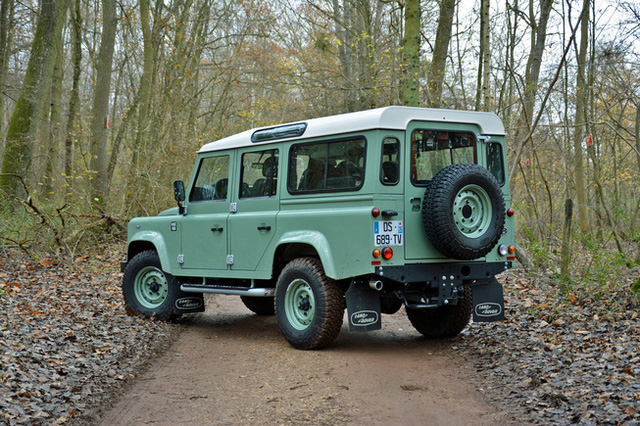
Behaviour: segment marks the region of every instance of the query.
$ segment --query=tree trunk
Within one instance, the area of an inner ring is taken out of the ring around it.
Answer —
[[[547,33],[547,27],[554,0],[541,0],[540,5],[540,16],[536,25],[533,7],[534,2],[530,2],[530,7],[529,18],[531,29],[531,44],[530,51],[525,71],[525,77],[524,92],[522,98],[522,108],[515,127],[516,131],[512,140],[517,144],[516,151],[516,155],[512,156],[509,168],[509,175],[513,186],[514,181],[513,177],[526,143],[525,136],[530,133],[533,120],[533,116],[535,103],[535,98],[538,88],[538,84]]]
[[[116,7],[115,0],[102,0],[103,14],[103,28],[97,63],[97,70],[92,109],[91,126],[91,156],[89,168],[93,175],[91,181],[91,192],[92,200],[98,208],[103,208],[108,193],[107,176],[108,112],[112,65],[114,49],[116,24]]]
[[[586,80],[585,75],[587,50],[588,46],[589,14],[589,4],[590,0],[583,0],[583,6],[581,28],[581,37],[579,50],[577,58],[578,65],[577,70],[576,103],[575,107],[576,111],[574,122],[574,176],[575,182],[577,203],[578,223],[582,231],[589,231],[589,221],[586,207],[587,199],[584,177],[583,143],[586,132]]]
[[[0,140],[2,140],[4,133],[4,110],[5,106],[4,85],[5,75],[8,67],[9,53],[12,47],[12,27],[14,0],[3,0],[0,6]],[[0,153],[2,148],[0,144]]]
[[[61,138],[61,132],[62,126],[61,122],[62,110],[62,85],[64,73],[64,53],[62,37],[62,25],[60,25],[60,31],[56,31],[52,54],[54,57],[54,67],[51,87],[49,99],[50,99],[49,121],[43,133],[44,148],[46,152],[44,173],[40,180],[43,185],[43,194],[45,198],[50,198],[54,195],[55,185],[59,180],[58,168],[59,150]],[[65,16],[66,18],[67,1],[65,0]]]
[[[82,70],[81,66],[82,62],[82,19],[80,5],[80,0],[75,0],[73,11],[72,25],[73,31],[73,68],[72,87],[69,102],[65,141],[64,164],[64,177],[66,181],[65,187],[70,187],[73,183],[73,151],[74,141],[78,133],[75,128],[76,124],[77,112],[80,103],[79,90],[79,83]],[[70,191],[64,191],[68,194]]]
[[[490,63],[491,54],[490,47],[490,30],[489,26],[490,10],[490,0],[481,0],[481,24],[482,28],[481,32],[482,58],[482,87],[483,107],[479,109],[485,111],[489,111],[491,107],[490,78],[490,70],[491,72]]]
[[[571,249],[572,227],[573,205],[573,200],[567,199],[565,203],[565,220],[563,230],[563,234],[561,252],[561,276],[564,281],[569,281],[569,275],[568,271],[571,258]]]
[[[419,106],[420,100],[420,86],[419,82],[420,74],[420,15],[420,0],[405,0],[405,14],[404,26],[405,32],[403,40],[403,80],[401,97],[403,105],[408,106]]]
[[[452,31],[453,17],[455,9],[455,0],[442,0],[440,6],[440,11],[433,56],[429,73],[429,81],[428,85],[429,91],[429,105],[434,108],[440,107],[442,102],[441,98],[442,94],[446,63]]]
[[[33,137],[38,126],[36,124],[42,115],[44,94],[50,87],[53,67],[52,48],[57,22],[61,22],[60,16],[64,16],[66,0],[42,0],[41,7],[32,44],[29,60],[22,87],[7,130],[6,143],[0,178],[0,191],[17,198],[22,198],[26,195],[23,187],[15,176],[19,176],[26,180],[30,168],[35,142]]]

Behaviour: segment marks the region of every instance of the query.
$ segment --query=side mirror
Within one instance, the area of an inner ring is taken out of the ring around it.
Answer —
[[[174,190],[174,198],[178,204],[179,210],[179,214],[185,214],[186,207],[182,204],[185,200],[185,191],[184,182],[181,180],[175,180],[173,184]]]

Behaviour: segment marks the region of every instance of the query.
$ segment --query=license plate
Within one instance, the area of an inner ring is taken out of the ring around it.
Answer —
[[[374,246],[403,246],[403,228],[402,221],[374,221]]]

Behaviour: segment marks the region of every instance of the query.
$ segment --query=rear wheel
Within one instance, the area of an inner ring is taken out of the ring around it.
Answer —
[[[458,301],[457,305],[440,307],[428,309],[406,309],[409,320],[415,329],[426,337],[431,338],[438,338],[455,337],[468,325],[473,308],[472,291],[468,286],[465,286],[463,295]]]
[[[241,300],[247,308],[258,315],[274,315],[275,311],[274,302],[274,297],[255,297],[241,296]]]
[[[135,255],[128,264],[123,277],[122,289],[126,308],[128,312],[163,319],[172,319],[176,317],[174,304],[179,292],[179,285],[175,277],[162,271],[158,254],[152,250],[147,250]]]
[[[283,270],[276,285],[275,306],[276,317],[280,329],[286,340],[294,347],[298,349],[320,349],[332,343],[339,333],[342,325],[345,304],[343,292],[338,283],[325,276],[320,260],[313,258],[298,258],[290,262]]]

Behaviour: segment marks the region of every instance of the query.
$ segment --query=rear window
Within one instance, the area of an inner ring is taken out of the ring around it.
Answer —
[[[329,192],[358,190],[362,185],[364,177],[365,151],[365,141],[362,137],[354,139],[317,143],[295,145],[291,147],[289,154],[289,165],[287,186],[289,193]]]
[[[411,146],[412,152],[411,163],[411,178],[413,183],[418,185],[425,184],[429,181],[441,170],[449,165],[461,163],[476,163],[475,152],[475,139],[472,133],[468,132],[429,130],[422,130],[420,129],[413,132]]]

